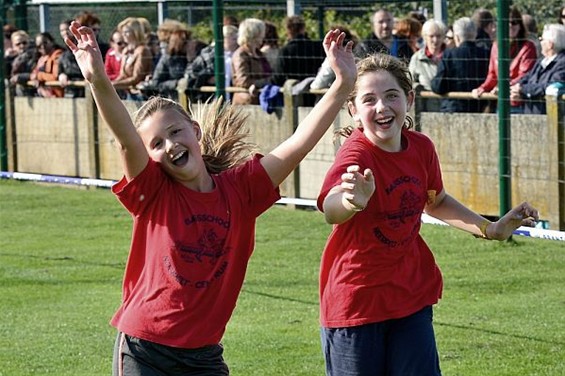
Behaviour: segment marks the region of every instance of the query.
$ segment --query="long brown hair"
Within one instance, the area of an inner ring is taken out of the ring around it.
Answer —
[[[152,97],[134,114],[134,124],[137,128],[144,119],[159,111],[166,111],[173,110],[178,112],[190,122],[196,121],[201,125],[202,136],[199,142],[203,159],[208,172],[214,174],[239,165],[250,159],[259,149],[256,145],[247,141],[249,131],[245,124],[248,116],[243,113],[240,107],[223,103],[222,99],[218,99],[205,103],[199,103],[195,112],[191,105],[187,112],[179,103],[170,99],[159,97]]]

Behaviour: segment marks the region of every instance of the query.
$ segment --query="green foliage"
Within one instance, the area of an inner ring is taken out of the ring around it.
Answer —
[[[131,219],[108,189],[82,189],[0,180],[0,349],[0,375],[20,376],[35,375],[110,375],[115,330],[107,323],[120,303],[121,282],[131,235]],[[448,227],[424,225],[421,232],[433,250],[444,275],[444,296],[433,312],[443,374],[472,376],[565,375],[565,322],[563,318],[565,273],[565,250],[561,242],[515,237],[513,242],[484,241]],[[226,360],[234,376],[293,375],[322,375],[324,367],[319,342],[318,315],[318,269],[321,252],[331,229],[318,212],[274,207],[258,219],[256,247],[238,303],[223,340]]]

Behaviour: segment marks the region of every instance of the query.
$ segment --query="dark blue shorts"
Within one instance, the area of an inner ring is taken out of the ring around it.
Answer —
[[[326,363],[326,375],[331,376],[421,376],[437,376],[441,375],[437,350],[432,322],[433,316],[433,307],[429,306],[405,318],[389,320],[382,322],[346,328],[321,328],[322,345]]]
[[[123,333],[118,333],[114,350],[113,371],[113,376],[160,376],[167,375],[174,376],[178,375],[211,376],[229,376],[229,370],[223,359],[223,348],[220,344],[208,346],[196,349],[182,349],[158,344],[129,336]]]

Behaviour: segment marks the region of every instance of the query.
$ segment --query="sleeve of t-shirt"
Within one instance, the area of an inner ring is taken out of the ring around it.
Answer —
[[[260,161],[263,155],[257,153],[252,159],[243,164],[225,172],[230,182],[241,196],[240,198],[252,214],[257,217],[273,205],[280,199],[280,192],[278,187],[274,187],[270,178]]]
[[[443,189],[443,183],[439,158],[437,152],[433,143],[430,139],[427,139],[429,146],[429,164],[428,169],[429,173],[428,178],[428,191],[432,190],[436,192],[436,194],[440,193]]]
[[[153,201],[157,194],[168,181],[170,178],[166,175],[155,161],[150,159],[143,171],[129,182],[124,177],[112,187],[112,191],[125,208],[134,216],[141,215],[144,211]]]

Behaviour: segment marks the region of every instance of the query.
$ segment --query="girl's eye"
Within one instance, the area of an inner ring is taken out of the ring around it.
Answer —
[[[160,141],[155,141],[153,144],[153,149],[157,149],[161,147],[160,146],[162,145],[162,142]]]

